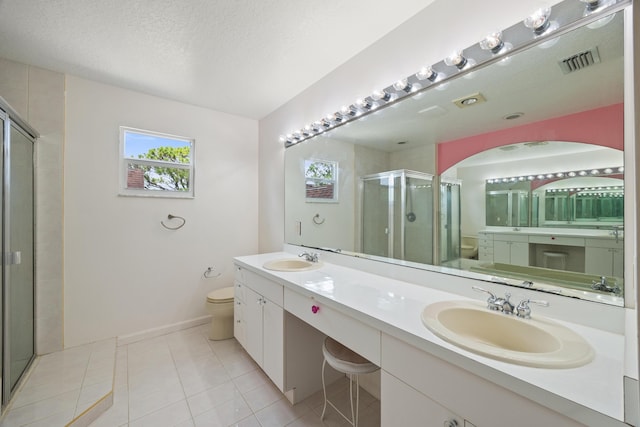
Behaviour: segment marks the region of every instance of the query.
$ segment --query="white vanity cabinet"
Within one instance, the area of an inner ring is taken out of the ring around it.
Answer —
[[[493,262],[523,266],[529,266],[529,235],[527,235],[494,234],[493,239]]]
[[[616,241],[612,239],[586,239],[585,256],[585,273],[601,276],[610,276],[623,277],[624,273],[623,258],[624,260],[624,253],[623,249],[624,245],[622,240]]]
[[[493,234],[484,232],[478,232],[478,258],[480,261],[493,263],[494,259],[494,249]]]
[[[282,286],[250,271],[236,267],[236,301],[234,313],[235,326],[234,333],[238,341],[281,391],[284,391],[284,327],[283,290]]]
[[[410,426],[430,426],[461,427],[465,426],[463,419],[387,372],[383,370],[381,374],[381,426],[403,425]]]
[[[514,426],[523,427],[555,426],[574,427],[584,426],[560,413],[554,411],[459,367],[390,335],[382,334],[381,418],[383,426],[396,426],[402,419],[402,425],[445,426],[508,427]]]

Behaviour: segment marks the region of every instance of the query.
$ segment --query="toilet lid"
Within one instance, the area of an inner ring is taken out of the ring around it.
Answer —
[[[208,293],[207,298],[208,302],[221,303],[232,302],[234,297],[234,287],[225,287]]]

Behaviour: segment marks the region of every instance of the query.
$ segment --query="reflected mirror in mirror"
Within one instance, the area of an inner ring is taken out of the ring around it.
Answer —
[[[558,174],[622,167],[624,139],[623,12],[619,12],[605,26],[586,25],[427,90],[286,149],[285,159],[285,241],[292,244],[331,249],[431,269],[445,267],[444,272],[528,287],[622,306],[624,199],[623,170],[584,177]],[[320,204],[305,203],[299,189],[304,181],[304,161],[318,158],[338,164],[338,203]],[[569,72],[564,65],[566,61],[586,52],[597,60]],[[499,178],[517,179],[502,187],[487,182]],[[478,102],[461,102],[470,97],[482,99]]]

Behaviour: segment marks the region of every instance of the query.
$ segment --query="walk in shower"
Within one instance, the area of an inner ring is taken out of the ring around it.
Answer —
[[[433,175],[407,170],[396,170],[361,177],[360,187],[361,195],[361,251],[367,254],[423,263],[433,264]]]
[[[2,408],[8,403],[20,380],[35,357],[34,334],[34,182],[34,143],[38,135],[36,131],[19,117],[4,100],[0,97],[0,122],[1,126],[0,141],[2,149],[2,172],[0,176],[2,192],[1,212],[2,218],[2,303],[0,307],[3,336],[1,341],[2,369]]]
[[[440,245],[439,264],[441,265],[461,268],[460,262],[462,257],[461,250],[462,241],[461,236],[461,181],[442,177],[440,183]]]

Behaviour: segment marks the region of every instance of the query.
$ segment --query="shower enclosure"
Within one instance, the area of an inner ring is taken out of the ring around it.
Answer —
[[[433,264],[433,175],[407,170],[397,170],[360,177],[361,207],[361,253],[429,264]]]
[[[461,261],[461,246],[462,242],[461,237],[461,182],[455,179],[441,178],[440,185],[440,246],[439,263],[442,265],[460,268],[463,266],[454,263]]]
[[[2,409],[8,403],[20,380],[35,357],[34,338],[34,141],[38,136],[37,132],[19,117],[4,100],[0,97],[0,141],[2,148],[2,172],[0,178],[2,185],[1,213],[2,217],[2,303],[0,307],[3,336],[1,341],[2,369]]]

